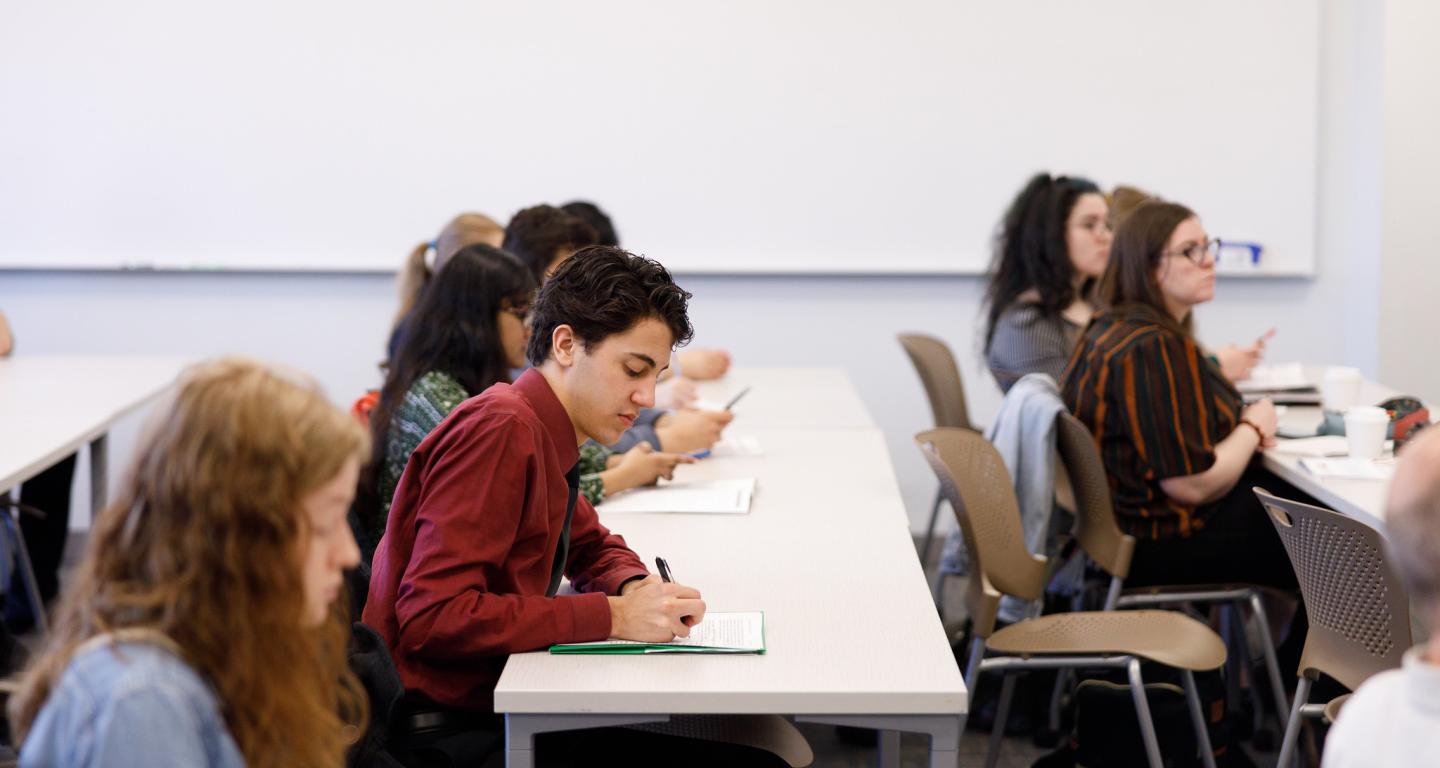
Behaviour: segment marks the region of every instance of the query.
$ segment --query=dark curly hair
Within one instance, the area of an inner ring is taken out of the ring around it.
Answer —
[[[506,228],[503,249],[519,258],[530,270],[537,284],[544,283],[546,271],[560,249],[578,249],[598,243],[598,236],[594,228],[581,219],[553,206],[542,204],[523,209],[515,214]]]
[[[676,346],[685,345],[693,335],[687,307],[691,294],[677,286],[668,271],[656,261],[636,255],[617,247],[591,246],[578,251],[560,266],[541,288],[532,309],[532,333],[528,348],[528,358],[532,366],[539,366],[550,357],[553,331],[560,325],[569,325],[587,351],[611,335],[624,332],[645,318],[658,318],[670,328]]]
[[[1038,292],[1040,309],[1047,316],[1055,316],[1089,288],[1088,283],[1078,292],[1073,284],[1074,269],[1070,260],[1066,240],[1066,224],[1076,201],[1086,193],[1103,194],[1096,184],[1086,179],[1041,173],[1031,178],[1011,204],[1002,221],[995,239],[995,248],[986,300],[988,308],[984,347],[988,350],[999,316],[1023,293],[1033,287]]]

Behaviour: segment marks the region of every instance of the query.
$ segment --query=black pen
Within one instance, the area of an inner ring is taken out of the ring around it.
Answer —
[[[724,409],[725,411],[729,411],[750,391],[750,387],[747,386],[734,396],[726,405]]]
[[[673,579],[672,574],[667,562],[662,557],[656,556],[655,561],[663,583],[673,583]],[[692,627],[691,616],[686,615],[681,617],[682,623]]]

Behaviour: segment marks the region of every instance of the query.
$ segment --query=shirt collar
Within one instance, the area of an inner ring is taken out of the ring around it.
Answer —
[[[1423,644],[1409,649],[1403,655],[1402,664],[1406,679],[1407,698],[1417,709],[1431,714],[1440,713],[1440,667],[1422,658],[1426,649]]]
[[[556,445],[561,466],[569,468],[579,461],[579,452],[575,437],[575,429],[566,410],[543,375],[535,367],[527,370],[516,379],[513,386],[529,403],[539,418],[546,432]]]

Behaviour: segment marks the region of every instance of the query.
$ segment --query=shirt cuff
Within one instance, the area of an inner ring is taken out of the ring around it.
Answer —
[[[609,638],[611,630],[611,614],[608,599],[605,595],[596,593],[566,596],[565,603],[571,607],[572,637],[563,641],[568,643],[600,641]]]
[[[649,576],[650,572],[642,566],[627,566],[614,569],[594,581],[594,586],[600,591],[608,595],[619,596],[621,587],[630,580]]]

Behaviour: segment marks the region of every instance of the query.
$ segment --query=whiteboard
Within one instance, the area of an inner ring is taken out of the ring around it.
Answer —
[[[1315,240],[1319,3],[1307,0],[957,2],[953,0],[736,0],[716,4],[652,0],[254,2],[6,0],[0,17],[0,267],[390,270],[456,213],[473,209],[503,219],[528,204],[590,198],[612,213],[625,245],[687,273],[975,273],[985,270],[996,221],[1029,174],[1044,169],[1148,187],[1197,210],[1212,235],[1264,243],[1266,272],[1310,273]]]

